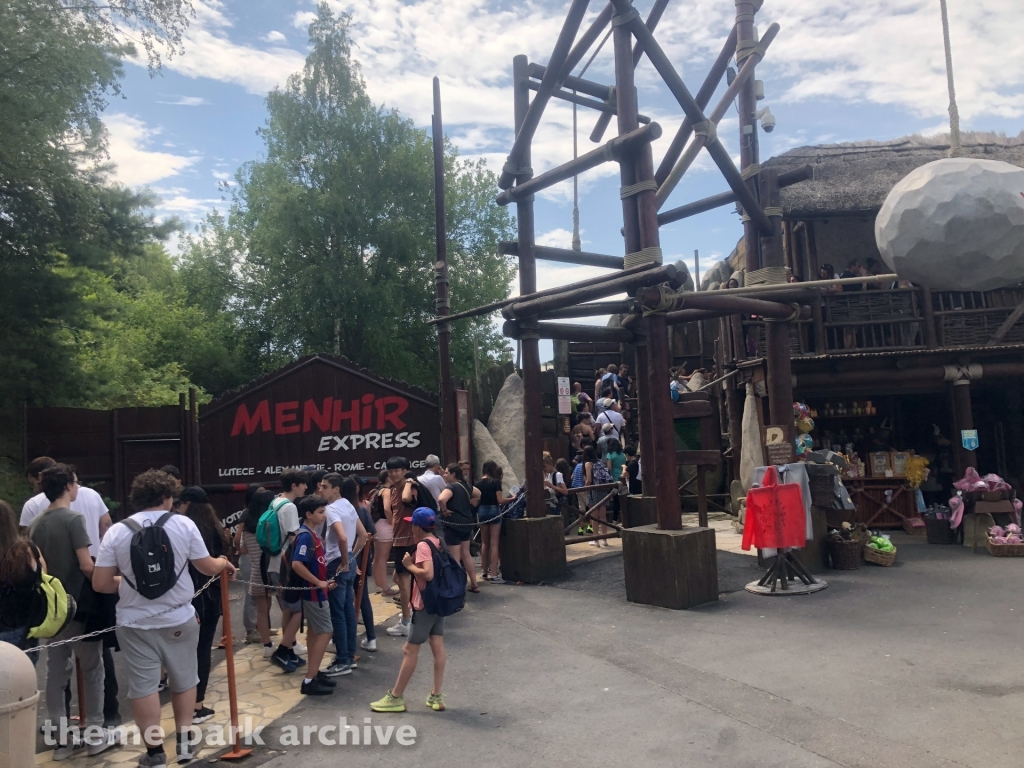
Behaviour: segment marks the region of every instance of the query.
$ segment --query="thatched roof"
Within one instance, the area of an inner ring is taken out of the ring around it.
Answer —
[[[810,164],[813,168],[813,179],[782,189],[784,218],[794,219],[842,216],[874,216],[895,184],[915,168],[948,156],[949,143],[948,135],[926,136],[915,135],[887,142],[870,141],[795,148],[763,164],[784,171]],[[968,132],[961,135],[966,157],[1004,161],[1024,168],[1024,131],[1017,136],[1013,137],[992,133]]]

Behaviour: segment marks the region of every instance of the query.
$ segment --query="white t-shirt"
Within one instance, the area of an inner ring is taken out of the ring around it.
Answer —
[[[297,508],[294,502],[288,501],[278,507],[277,512],[278,523],[282,536],[285,537],[286,544],[299,528],[299,524]],[[281,568],[281,554],[274,556],[270,556],[268,566],[268,572],[280,572]],[[273,503],[276,504],[281,497],[276,497]]]
[[[326,548],[325,555],[328,562],[341,557],[341,552],[338,539],[333,527],[335,523],[341,522],[347,540],[348,552],[350,553],[355,542],[357,527],[358,515],[352,504],[345,499],[339,499],[326,507],[326,515],[327,533],[325,542]]]
[[[565,481],[561,472],[545,473],[545,481],[557,486],[563,485]],[[546,494],[549,505],[553,508],[557,508],[557,501],[558,497],[557,492],[550,488],[546,488]]]
[[[71,510],[82,513],[85,519],[87,532],[90,538],[90,555],[95,558],[98,554],[100,541],[100,519],[109,513],[101,495],[91,488],[80,486],[76,500],[72,502],[70,506]],[[27,528],[36,517],[49,506],[49,501],[43,493],[39,493],[28,500],[23,505],[19,525]]]
[[[596,422],[600,424],[608,423],[612,424],[614,428],[610,434],[618,440],[625,425],[625,420],[621,413],[608,408],[599,415]]]
[[[139,594],[128,582],[136,583],[131,564],[130,550],[133,531],[126,525],[119,523],[112,526],[102,541],[96,563],[100,567],[117,567],[123,577],[121,581],[116,612],[118,625],[129,624],[140,629],[155,629],[179,626],[196,615],[191,600],[194,590],[193,583],[186,566],[188,560],[202,559],[210,555],[196,524],[184,515],[172,514],[164,526],[174,553],[175,570],[178,575],[175,585],[158,599],[150,600]],[[131,519],[144,526],[154,524],[165,512],[161,510],[148,510],[132,514]]]
[[[435,502],[438,500],[440,493],[447,488],[447,484],[442,477],[434,473],[432,470],[428,469],[417,478],[418,482],[429,489],[434,498]]]

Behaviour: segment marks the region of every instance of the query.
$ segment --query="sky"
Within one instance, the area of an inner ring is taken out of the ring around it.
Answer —
[[[113,100],[104,115],[117,179],[131,187],[146,186],[159,195],[158,217],[177,216],[192,228],[212,209],[226,209],[229,187],[240,164],[262,157],[263,147],[257,132],[266,119],[265,96],[301,68],[308,49],[307,32],[316,4],[310,0],[193,0],[196,14],[184,39],[184,53],[166,60],[161,74],[151,79],[143,63],[127,65],[122,98]],[[938,0],[767,0],[756,20],[760,31],[777,21],[782,29],[757,72],[778,127],[759,136],[762,160],[800,146],[948,131],[948,101]],[[547,61],[570,2],[564,0],[328,0],[334,12],[352,14],[353,56],[359,61],[370,97],[430,129],[432,75],[441,79],[445,132],[464,157],[483,157],[498,172],[512,144],[511,59],[522,52],[539,64]],[[1022,0],[948,0],[956,89],[962,128],[1019,134],[1024,127],[1024,4]],[[691,91],[695,93],[728,34],[735,11],[733,0],[671,0],[655,35]],[[623,254],[617,165],[609,162],[578,177],[582,249],[619,255]],[[692,270],[694,251],[699,251],[701,272],[731,251],[741,233],[738,215],[728,207],[661,228],[665,262],[685,259]],[[565,102],[551,100],[534,140],[532,164],[536,174],[573,158],[572,108]],[[653,147],[657,164],[682,118],[681,111],[646,58],[636,70],[641,112],[660,122],[665,134]],[[571,247],[572,186],[565,182],[538,195],[535,211],[538,244]],[[724,180],[704,152],[666,202],[666,209],[728,189]],[[607,270],[540,262],[537,286],[544,289],[600,274]],[[612,83],[612,45],[609,40],[586,73],[588,79]],[[576,117],[579,155],[595,147],[588,138],[598,113],[581,107]],[[732,108],[717,129],[720,138],[738,163],[738,124]],[[604,0],[592,0],[583,27],[603,8]],[[644,18],[654,0],[635,0]],[[725,88],[724,81],[710,104],[715,105]]]

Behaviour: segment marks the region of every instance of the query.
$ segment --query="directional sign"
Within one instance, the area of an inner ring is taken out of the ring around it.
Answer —
[[[558,411],[559,415],[569,415],[571,412],[571,404],[570,395],[571,397],[570,381],[568,377],[557,377]]]

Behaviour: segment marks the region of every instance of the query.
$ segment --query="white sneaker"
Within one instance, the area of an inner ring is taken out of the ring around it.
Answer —
[[[300,642],[296,641],[292,648],[293,652],[297,655],[307,655],[307,647]]]
[[[505,583],[505,580],[499,575],[491,578],[491,580],[490,580],[492,584],[501,584]]]
[[[120,734],[115,730],[104,728],[101,736],[97,738],[86,739],[87,753],[90,757],[98,755],[110,748],[121,744]]]
[[[410,623],[405,623],[400,621],[386,630],[388,635],[397,637],[402,636],[406,637],[409,636],[410,630]]]
[[[83,745],[77,740],[71,739],[68,744],[56,747],[52,752],[52,759],[55,761],[61,761],[72,757],[75,751]]]
[[[273,644],[269,645],[263,645],[263,658],[268,659],[274,654],[275,650]]]
[[[369,640],[364,637],[360,645],[362,649],[373,652],[377,650],[376,639]]]

